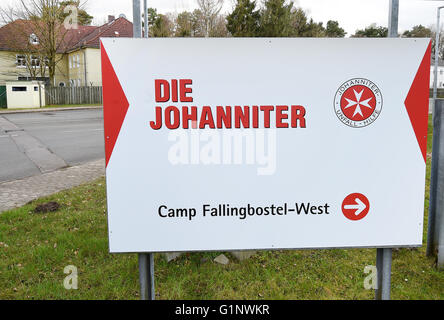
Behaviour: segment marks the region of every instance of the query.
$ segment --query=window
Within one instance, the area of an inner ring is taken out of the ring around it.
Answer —
[[[30,43],[34,45],[38,45],[39,44],[39,40],[37,36],[34,33],[30,35]]]
[[[66,86],[64,82],[60,82],[59,85],[59,87],[65,87]]]
[[[36,56],[31,56],[30,63],[31,61],[31,67],[40,67],[40,58]]]
[[[74,68],[78,67],[78,55],[72,55],[71,57],[70,55],[69,62],[69,68]]]
[[[34,86],[34,91],[38,91],[38,87],[36,86]]]
[[[80,59],[79,55],[76,55],[77,65],[77,67],[80,67]]]
[[[79,86],[81,86],[81,81],[79,78],[77,81],[77,86],[81,87]]]
[[[23,92],[27,91],[27,87],[23,86],[19,87],[12,87],[12,91],[17,92]]]
[[[26,67],[27,63],[26,65],[26,56],[24,55],[16,55],[16,63],[17,67],[21,67],[22,68]]]

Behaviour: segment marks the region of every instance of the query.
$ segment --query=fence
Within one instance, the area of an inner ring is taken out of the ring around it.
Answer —
[[[438,88],[437,91],[437,97],[440,98],[444,98],[444,89],[442,88]],[[430,97],[433,97],[433,85],[431,85],[430,92]]]
[[[48,105],[54,105],[89,104],[102,104],[102,87],[48,87],[45,89],[46,103]]]

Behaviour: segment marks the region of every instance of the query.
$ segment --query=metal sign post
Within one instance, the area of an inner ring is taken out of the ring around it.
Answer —
[[[434,103],[433,118],[433,135],[432,158],[431,173],[430,192],[429,207],[428,226],[427,247],[426,256],[433,256],[438,252],[438,268],[444,267],[444,240],[441,236],[444,234],[443,217],[443,208],[439,207],[443,202],[442,196],[443,192],[443,178],[439,174],[443,171],[439,167],[440,160],[444,159],[443,155],[444,151],[440,145],[442,140],[441,136],[442,120],[442,100],[437,100],[437,83],[439,59],[440,12],[444,6],[437,7],[437,22],[436,27],[434,71],[433,94]]]
[[[391,275],[392,253],[392,248],[378,248],[377,251],[377,287],[375,291],[375,300],[390,300]]]
[[[138,253],[139,271],[140,293],[140,300],[155,300],[154,275],[154,253]],[[142,38],[141,14],[140,5],[140,0],[133,0],[133,38]],[[147,2],[148,1],[144,0],[144,4],[145,28],[145,37],[148,37],[147,12]]]
[[[433,121],[433,138],[432,153],[431,176],[430,188],[428,228],[427,249],[427,255],[430,256],[438,255],[438,259],[437,263],[439,269],[444,267],[444,162],[444,150],[442,137],[444,136],[444,125],[443,127],[444,115],[443,109],[444,107],[444,100],[440,99],[436,99],[434,104]]]
[[[376,256],[377,276],[377,287],[375,291],[375,300],[390,300],[391,275],[392,253],[392,248],[378,248]],[[390,0],[389,7],[388,32],[388,38],[394,38],[398,37],[398,24],[399,4],[399,0]]]
[[[154,274],[154,257],[153,253],[141,253],[138,255],[139,267],[139,271],[140,293],[140,300],[155,300]]]

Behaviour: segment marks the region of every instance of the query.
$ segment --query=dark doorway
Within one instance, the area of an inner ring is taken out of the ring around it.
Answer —
[[[6,86],[0,86],[0,108],[7,108],[7,101]]]

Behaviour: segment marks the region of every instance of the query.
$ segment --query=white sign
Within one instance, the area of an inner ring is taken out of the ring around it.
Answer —
[[[430,39],[290,39],[273,38],[223,39],[114,39],[102,39],[102,59],[109,239],[111,252],[163,252],[174,251],[300,248],[420,246],[422,242],[430,61]]]

